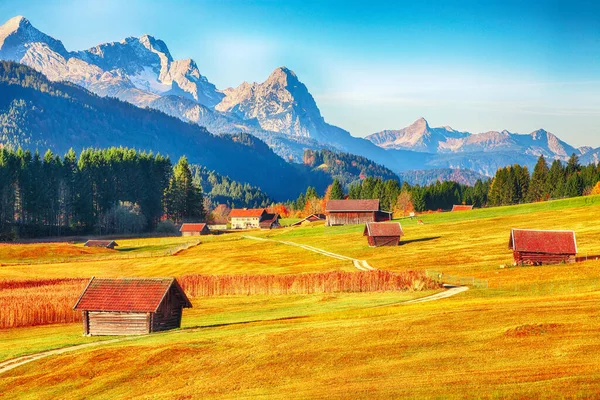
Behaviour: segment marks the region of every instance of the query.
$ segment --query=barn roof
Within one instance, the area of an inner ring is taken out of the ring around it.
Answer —
[[[379,199],[370,199],[366,200],[329,200],[326,205],[326,211],[333,212],[364,212],[379,211]]]
[[[248,209],[244,208],[242,209],[232,209],[229,215],[229,217],[259,217],[264,213],[266,212],[265,209]]]
[[[473,205],[453,205],[452,209],[453,213],[455,211],[469,211],[473,209]]]
[[[314,213],[290,225],[291,226],[296,226],[300,225],[304,222],[308,221],[309,222],[313,222],[326,219],[326,215],[319,213]]]
[[[279,219],[279,214],[276,213],[272,214],[266,213],[268,214],[264,214],[263,218],[258,225],[262,228],[268,228]]]
[[[180,229],[180,232],[201,232],[206,227],[206,223],[183,223]]]
[[[109,247],[110,245],[117,246],[119,245],[114,241],[112,240],[89,240],[83,245],[86,247]]]
[[[184,301],[183,307],[188,308],[192,307],[191,303],[177,282],[175,278],[129,278],[99,279],[93,277],[90,281],[74,307],[74,310],[101,311],[142,312],[156,312],[168,290],[174,285],[181,295]]]
[[[367,222],[365,225],[364,235],[367,235],[373,237],[399,237],[404,236],[404,234],[400,223],[385,223],[371,222]]]
[[[519,252],[527,252],[549,254],[577,254],[577,247],[575,233],[574,231],[546,230],[538,230],[512,229],[509,241],[509,248]]]

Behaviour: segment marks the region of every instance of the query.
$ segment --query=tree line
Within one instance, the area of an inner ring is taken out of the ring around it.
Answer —
[[[205,215],[201,187],[193,182],[191,170],[186,158],[182,157],[174,167],[168,157],[126,148],[92,149],[84,150],[78,155],[71,149],[62,158],[49,150],[42,156],[37,152],[33,153],[27,150],[2,148],[0,152],[0,231],[5,239],[16,236],[29,237],[91,233],[114,233],[118,229],[135,232],[153,229],[160,220],[166,217],[178,222],[188,219],[202,219]]]

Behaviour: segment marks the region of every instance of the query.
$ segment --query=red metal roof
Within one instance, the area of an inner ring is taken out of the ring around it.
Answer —
[[[102,279],[92,278],[88,285],[80,297],[74,308],[76,310],[99,311],[144,312],[156,312],[165,295],[173,284],[180,292],[184,299],[184,303],[183,307],[188,308],[192,306],[182,289],[174,278],[128,278]]]
[[[469,211],[473,209],[473,205],[453,205],[452,209],[453,213],[455,211]]]
[[[369,199],[365,200],[329,200],[326,205],[326,211],[331,212],[350,212],[354,211],[363,212],[379,211],[379,199]]]
[[[388,223],[368,222],[365,226],[364,235],[375,237],[393,237],[397,236],[399,237],[404,236],[404,234],[400,223]]]
[[[206,227],[206,223],[183,223],[180,229],[180,232],[200,232]]]
[[[575,255],[577,252],[577,245],[574,231],[531,230],[519,229],[512,229],[509,241],[509,248],[519,252],[527,252],[549,254],[571,254]]]
[[[266,212],[265,209],[232,209],[229,215],[229,217],[259,217],[264,213]]]

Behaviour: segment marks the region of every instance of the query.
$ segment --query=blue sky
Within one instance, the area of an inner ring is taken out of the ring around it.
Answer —
[[[148,33],[166,42],[174,58],[193,58],[204,75],[219,88],[236,86],[243,81],[263,81],[275,67],[284,65],[295,71],[314,96],[326,120],[360,136],[386,129],[399,129],[424,116],[432,126],[449,125],[456,129],[477,132],[506,129],[513,132],[526,133],[543,127],[575,146],[587,145],[600,146],[600,2],[557,1],[367,2],[337,1],[84,1],[54,1],[0,0],[0,19],[5,20],[16,15],[24,15],[39,29],[63,42],[69,51],[83,49],[100,43]]]

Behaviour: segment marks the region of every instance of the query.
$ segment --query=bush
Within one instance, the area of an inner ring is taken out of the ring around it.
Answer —
[[[177,233],[178,231],[177,225],[171,220],[167,219],[168,220],[160,221],[157,225],[155,231],[156,232],[158,233],[169,234]]]
[[[147,225],[147,219],[142,213],[139,205],[128,202],[120,202],[120,204],[112,208],[108,211],[100,216],[99,223],[100,233],[105,234],[123,233],[125,234],[140,233],[144,231]]]
[[[16,240],[17,239],[17,235],[13,231],[10,231],[6,232],[0,232],[0,242],[12,242]]]

